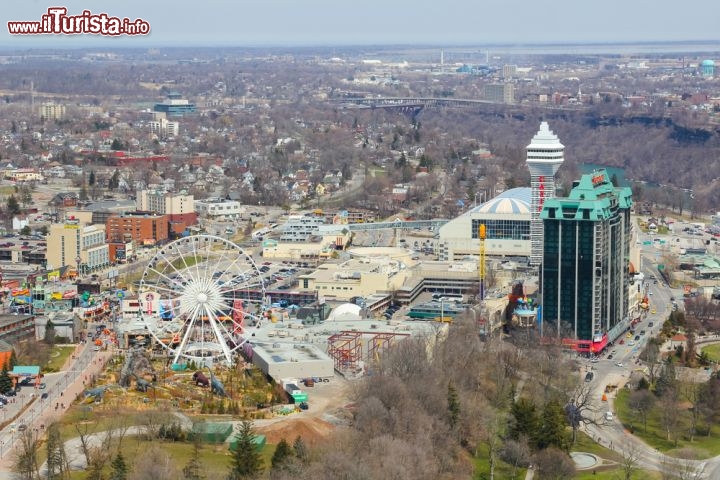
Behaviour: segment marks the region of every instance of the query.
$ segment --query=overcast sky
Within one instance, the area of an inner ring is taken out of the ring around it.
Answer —
[[[720,17],[720,1],[715,0],[466,0],[230,0],[66,0],[4,0],[1,12],[3,24],[0,46],[23,47],[55,45],[97,45],[98,36],[69,37],[65,36],[14,36],[8,34],[6,22],[24,20],[39,21],[49,6],[66,6],[69,14],[79,15],[84,9],[119,17],[141,18],[150,23],[151,33],[145,38],[135,37],[105,38],[99,45],[138,46],[175,44],[184,46],[221,45],[253,46],[262,45],[378,45],[382,44],[443,45],[511,44],[709,40],[720,39],[717,28]]]

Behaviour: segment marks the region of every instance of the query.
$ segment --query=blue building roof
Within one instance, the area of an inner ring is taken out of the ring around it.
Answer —
[[[40,370],[40,366],[14,366],[12,372],[10,372],[14,375],[23,376],[35,376],[39,375]]]

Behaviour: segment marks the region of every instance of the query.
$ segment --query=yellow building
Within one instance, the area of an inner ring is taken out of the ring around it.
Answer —
[[[88,225],[75,218],[71,218],[60,224],[52,224],[47,239],[46,265],[50,268],[60,268],[67,265],[75,268],[82,274],[94,271],[109,266],[109,250],[105,240],[105,225]]]

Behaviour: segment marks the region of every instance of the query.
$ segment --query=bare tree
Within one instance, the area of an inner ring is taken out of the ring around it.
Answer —
[[[649,382],[653,386],[662,367],[662,363],[659,362],[660,351],[658,342],[654,338],[649,340],[646,346],[641,353],[639,357],[643,362],[645,362],[648,369]]]
[[[644,431],[647,431],[647,422],[648,414],[655,404],[655,396],[649,391],[644,389],[642,390],[637,390],[631,393],[629,401],[629,404],[632,410],[640,417],[640,421],[642,422]]]
[[[594,398],[594,391],[589,382],[583,382],[577,384],[575,388],[571,393],[566,403],[566,414],[572,430],[572,444],[574,445],[577,439],[577,431],[582,424],[598,425],[600,423],[599,419],[602,418],[600,406]]]
[[[501,434],[507,422],[505,415],[497,411],[493,412],[493,409],[487,409],[486,414],[485,421],[483,422],[485,426],[484,430],[483,441],[487,450],[490,469],[490,474],[489,479],[494,480],[495,476],[495,469],[502,450],[502,443]]]
[[[94,432],[90,430],[90,422],[76,422],[74,425],[77,432],[81,451],[85,457],[86,465],[90,466],[91,462],[92,449],[91,446],[91,436]]]
[[[550,447],[537,453],[535,457],[535,463],[541,478],[547,480],[564,480],[571,478],[575,475],[575,467],[574,463],[566,453],[561,450],[554,447]]]
[[[151,480],[175,478],[181,478],[181,474],[168,454],[162,450],[155,446],[150,446],[135,459],[133,471],[128,477],[129,480]]]
[[[13,468],[15,473],[23,480],[34,480],[39,478],[39,461],[38,456],[40,448],[40,440],[37,433],[32,431],[30,428],[25,431],[20,433],[20,445],[16,455]]]
[[[517,440],[506,439],[501,452],[501,456],[504,461],[512,466],[512,472],[511,476],[514,480],[516,477],[518,468],[523,467],[527,467],[530,463],[532,459],[532,453],[527,438],[523,436]]]
[[[677,445],[677,438],[675,435],[675,431],[679,423],[680,418],[680,414],[677,407],[678,399],[677,391],[673,388],[668,388],[663,394],[661,398],[661,424],[666,433],[666,440],[670,440],[671,436],[675,437],[675,442]]]
[[[627,441],[622,445],[621,454],[622,455],[621,466],[625,480],[631,480],[633,473],[638,470],[639,466],[638,464],[642,454],[636,443],[632,441]]]

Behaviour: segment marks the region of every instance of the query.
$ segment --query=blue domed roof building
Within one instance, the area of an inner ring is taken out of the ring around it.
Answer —
[[[530,234],[531,206],[531,187],[521,187],[508,190],[462,214],[441,227],[439,231],[439,260],[454,261],[469,255],[479,256],[479,246],[478,229],[483,223],[486,227],[486,254],[490,256],[529,257],[531,249]]]
[[[702,61],[700,65],[700,69],[702,77],[713,77],[715,73],[715,61],[707,59]]]

